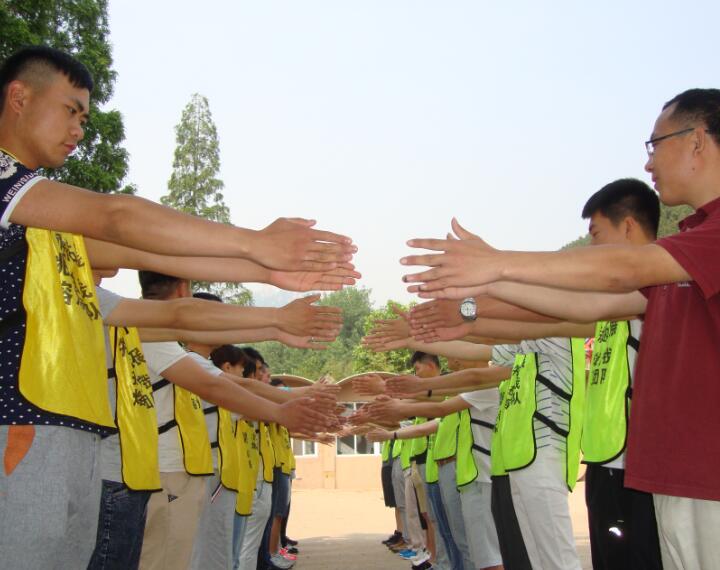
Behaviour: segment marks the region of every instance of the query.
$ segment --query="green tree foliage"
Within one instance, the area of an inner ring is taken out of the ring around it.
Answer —
[[[399,373],[404,373],[410,370],[409,364],[412,351],[408,349],[397,350],[386,352],[374,352],[359,344],[353,350],[354,372],[383,371]],[[407,311],[409,307],[389,300],[385,306],[373,311],[365,318],[364,327],[365,334],[369,333],[377,319],[393,319],[398,317],[392,310],[393,305]]]
[[[661,211],[658,235],[659,238],[674,234],[679,231],[678,224],[681,220],[692,213],[693,209],[689,206],[684,206],[668,207],[661,203],[660,207]],[[589,245],[590,241],[590,235],[586,234],[569,243],[562,247],[562,249],[568,249],[585,245]]]
[[[220,166],[220,156],[219,141],[207,98],[199,94],[194,94],[182,113],[180,121],[176,127],[176,146],[173,163],[173,170],[168,185],[168,194],[160,199],[163,204],[186,213],[221,223],[230,223],[230,212],[224,201],[222,191],[224,184],[218,177]],[[218,295],[227,302],[244,305],[252,304],[252,293],[240,284],[196,282],[193,286],[194,290],[209,291]]]
[[[104,111],[100,109],[112,96],[116,74],[112,67],[111,47],[108,38],[107,0],[1,0],[0,7],[0,60],[4,60],[20,48],[29,45],[48,45],[73,54],[88,67],[95,83],[89,120],[85,129],[85,136],[74,155],[69,158],[63,167],[47,173],[51,178],[104,193],[120,192],[134,194],[136,190],[133,185],[122,185],[128,170],[128,153],[121,145],[125,137],[122,117],[117,110]]]
[[[365,288],[349,287],[326,295],[321,299],[320,304],[342,308],[344,317],[342,330],[335,341],[328,346],[327,350],[317,351],[290,348],[276,342],[259,343],[256,347],[263,355],[275,373],[286,373],[299,375],[314,380],[327,373],[337,379],[341,379],[358,371],[354,359],[354,351],[365,332],[365,323],[372,310],[370,299],[370,290]]]

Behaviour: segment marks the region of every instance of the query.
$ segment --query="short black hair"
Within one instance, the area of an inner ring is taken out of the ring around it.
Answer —
[[[243,347],[243,349],[247,354],[251,358],[257,361],[260,361],[263,365],[267,366],[267,362],[264,359],[259,351],[254,348],[250,347]]]
[[[272,378],[270,381],[270,385],[274,386],[278,386],[287,387],[286,383],[281,379],[279,378]]]
[[[6,59],[0,68],[0,109],[2,109],[5,101],[5,97],[8,85],[13,81],[19,79],[33,71],[43,75],[50,71],[58,72],[64,75],[73,86],[86,89],[92,93],[94,85],[91,75],[87,67],[74,57],[67,53],[51,47],[39,45],[22,48]]]
[[[171,295],[183,280],[179,278],[150,271],[138,271],[139,280],[143,299],[165,299]]]
[[[720,89],[708,88],[704,89],[696,88],[687,90],[679,94],[664,104],[663,110],[675,105],[671,117],[676,120],[685,121],[691,126],[705,126],[716,142],[720,144]],[[696,123],[696,125],[692,125],[688,123]]]
[[[222,345],[211,352],[210,357],[213,363],[216,367],[221,368],[222,364],[229,363],[232,367],[239,364],[243,366],[243,376],[246,376],[245,371],[250,364],[252,368],[251,374],[255,369],[255,362],[248,357],[244,350],[234,345]]]
[[[439,357],[436,355],[423,352],[419,351],[416,351],[411,355],[410,364],[412,367],[416,362],[420,362],[433,363],[439,370],[441,367]]]
[[[192,297],[204,300],[218,302],[223,303],[223,300],[219,296],[212,293],[206,292],[195,292]]]
[[[606,217],[616,226],[626,217],[633,217],[652,240],[657,237],[660,215],[660,204],[657,194],[645,183],[635,178],[624,178],[612,182],[606,185],[589,198],[582,210],[582,218],[587,219],[599,212]]]

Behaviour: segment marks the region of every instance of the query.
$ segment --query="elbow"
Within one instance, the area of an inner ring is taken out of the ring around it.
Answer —
[[[181,329],[194,330],[198,329],[197,323],[194,317],[198,314],[198,310],[202,308],[197,305],[203,302],[193,298],[180,298],[172,301],[172,325],[177,328]]]
[[[114,195],[108,200],[109,206],[102,224],[104,235],[100,238],[114,243],[126,243],[128,234],[128,220],[132,219],[132,215],[134,198],[130,196],[118,195]]]

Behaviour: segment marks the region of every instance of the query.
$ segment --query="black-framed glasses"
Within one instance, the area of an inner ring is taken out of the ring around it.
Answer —
[[[646,148],[647,153],[649,156],[653,156],[655,152],[655,148],[660,141],[677,136],[683,135],[694,131],[696,127],[691,127],[684,129],[664,135],[650,139],[644,143]],[[707,129],[705,129],[706,134],[707,133],[711,132]]]

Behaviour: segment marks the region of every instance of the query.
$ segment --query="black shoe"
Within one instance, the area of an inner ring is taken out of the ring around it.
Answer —
[[[386,539],[382,541],[382,544],[389,546],[398,542],[402,537],[402,533],[396,530],[392,535]]]
[[[296,546],[298,545],[298,541],[290,538],[286,536],[287,537],[283,537],[283,541],[282,541],[284,546]]]
[[[285,548],[286,552],[290,554],[296,555],[299,553],[299,549],[296,547],[292,546],[288,546],[286,547]]]
[[[418,565],[412,565],[412,569],[415,570],[432,570],[432,564],[428,561],[426,561]]]

